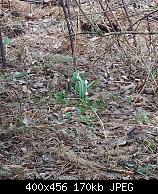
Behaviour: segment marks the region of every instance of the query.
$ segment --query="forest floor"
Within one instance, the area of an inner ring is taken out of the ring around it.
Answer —
[[[69,88],[71,76],[74,71],[73,59],[71,55],[71,49],[67,33],[66,26],[62,9],[57,6],[46,7],[42,9],[39,7],[35,8],[35,15],[30,19],[27,15],[29,8],[29,3],[16,1],[11,8],[13,15],[6,15],[3,36],[7,60],[7,64],[6,68],[0,70],[0,179],[17,179],[78,180],[82,179],[87,180],[102,180],[121,179],[125,180],[142,179],[158,179],[158,99],[157,95],[158,89],[157,84],[158,78],[157,60],[152,58],[154,54],[150,57],[145,54],[142,58],[143,50],[140,55],[132,49],[125,47],[118,47],[116,38],[97,36],[86,34],[80,34],[75,40],[75,49],[76,63],[75,68],[91,85],[88,90],[87,102],[83,101],[77,96]],[[153,63],[152,73],[155,77],[150,77],[148,69],[148,63]],[[121,39],[121,46],[125,40]],[[18,31],[16,26],[20,26]],[[156,41],[157,36],[153,36]]]

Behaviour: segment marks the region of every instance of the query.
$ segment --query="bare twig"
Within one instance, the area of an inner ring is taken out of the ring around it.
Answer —
[[[129,17],[127,9],[125,5],[125,4],[124,0],[121,0],[123,7],[124,10],[129,23],[130,29],[132,32],[133,30],[133,28],[132,23]],[[134,42],[134,46],[138,46],[137,45],[135,34],[131,34],[133,35]]]
[[[65,19],[66,21],[69,34],[71,46],[72,55],[74,58],[74,41],[72,35],[73,34],[74,34],[71,21],[70,20],[70,13],[69,6],[67,0],[61,0],[61,3],[65,17]]]
[[[2,61],[2,68],[5,68],[6,66],[6,61],[4,49],[2,38],[2,33],[0,28],[0,53]]]
[[[131,29],[131,27],[135,26],[135,25],[146,18],[155,13],[158,12],[158,9],[154,10],[144,16],[136,21],[136,22],[133,23],[132,26],[130,26],[127,30],[127,31]]]
[[[158,34],[158,32],[143,32],[129,31],[122,31],[120,32],[114,32],[106,33],[102,34],[103,37],[107,36],[116,35],[128,35],[132,34],[145,35],[154,35]],[[75,35],[88,34],[97,34],[98,36],[98,33],[96,32],[83,32],[79,33],[76,33]],[[74,33],[73,35],[71,36],[74,36]]]
[[[101,127],[102,125],[103,133],[106,140],[107,137],[106,132],[103,121],[101,119],[97,113],[93,108],[92,106],[92,110],[98,119],[100,123]]]

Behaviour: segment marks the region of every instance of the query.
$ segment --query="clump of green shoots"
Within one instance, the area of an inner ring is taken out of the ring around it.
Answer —
[[[103,132],[106,139],[106,134],[105,130],[104,125],[101,119],[97,113],[97,109],[104,110],[106,109],[106,104],[105,100],[101,98],[94,100],[90,99],[88,96],[88,91],[93,83],[95,83],[95,81],[90,83],[88,83],[88,81],[83,73],[76,71],[72,73],[68,87],[67,86],[68,91],[70,90],[75,93],[76,96],[80,98],[79,99],[81,103],[79,103],[79,107],[76,109],[78,114],[78,120],[83,123],[87,125],[88,125],[94,121],[95,121],[96,117],[98,119],[103,130]],[[60,102],[70,102],[71,99],[65,101],[65,91],[60,91],[55,94],[55,99]],[[63,117],[68,119],[72,117],[71,113],[65,113]],[[89,112],[90,113],[88,116],[87,111],[91,110],[92,112],[93,113]]]
[[[88,84],[88,80],[84,79],[83,77],[80,73],[76,71],[76,72],[73,73],[70,82],[71,80],[71,87],[74,91],[76,95],[78,95],[81,100],[85,101],[87,99],[89,86],[91,85]]]
[[[65,97],[66,95],[64,90],[62,91],[60,91],[56,93],[55,94],[54,96],[56,101],[62,103],[66,102],[65,101]]]
[[[150,121],[150,120],[146,112],[142,111],[140,112],[138,112],[135,118],[136,118],[136,120],[139,124],[143,124],[146,125],[151,122]]]
[[[154,140],[150,139],[145,139],[144,141],[144,145],[148,151],[153,152],[151,153],[156,152],[157,148],[155,143]]]

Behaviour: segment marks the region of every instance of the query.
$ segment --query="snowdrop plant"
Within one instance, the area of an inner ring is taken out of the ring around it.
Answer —
[[[88,95],[88,91],[89,85],[87,80],[82,78],[82,77],[79,72],[75,72],[72,74],[71,81],[71,85],[73,89],[74,90],[76,95],[79,95],[79,98],[82,100],[86,100],[86,99]]]

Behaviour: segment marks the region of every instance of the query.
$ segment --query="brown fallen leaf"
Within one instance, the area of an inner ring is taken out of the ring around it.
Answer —
[[[145,99],[141,96],[137,96],[135,99],[134,104],[135,102],[135,106],[144,106],[145,104]]]
[[[74,107],[67,107],[62,110],[63,113],[73,111],[77,108]]]
[[[144,85],[144,81],[139,79],[134,80],[136,81],[136,91],[140,92],[142,89]]]

